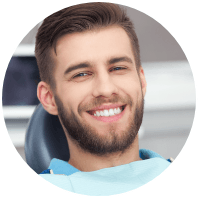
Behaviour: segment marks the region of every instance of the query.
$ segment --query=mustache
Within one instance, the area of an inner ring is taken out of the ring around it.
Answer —
[[[128,96],[128,95],[124,97],[124,98],[118,95],[113,95],[109,98],[106,98],[102,96],[92,99],[89,103],[85,104],[80,104],[78,108],[78,110],[79,114],[84,111],[89,111],[94,108],[102,105],[103,104],[108,103],[112,103],[112,104],[116,103],[120,102],[118,103],[126,104],[130,105],[131,108],[133,102],[130,96]]]

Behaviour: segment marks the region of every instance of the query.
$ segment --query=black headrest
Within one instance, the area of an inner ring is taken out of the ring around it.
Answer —
[[[57,116],[51,115],[47,112],[46,112],[40,103],[35,110],[29,122],[28,127],[26,132],[25,143],[25,151],[26,161],[31,168],[38,174],[45,170],[49,167],[50,162],[53,158],[57,158],[65,161],[69,161],[69,150],[67,140],[59,120]]]

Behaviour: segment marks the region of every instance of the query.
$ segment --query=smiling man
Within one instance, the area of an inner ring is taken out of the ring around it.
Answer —
[[[62,188],[78,193],[90,195],[110,195],[128,191],[138,187],[146,183],[154,178],[162,172],[170,163],[159,155],[151,151],[143,149],[139,150],[138,139],[138,132],[143,119],[144,98],[146,91],[146,82],[144,72],[141,66],[139,47],[138,40],[132,23],[123,11],[117,5],[106,3],[89,3],[70,7],[53,14],[45,19],[39,29],[36,39],[36,48],[35,52],[40,73],[41,81],[38,86],[38,97],[45,110],[54,115],[58,116],[67,138],[70,152],[70,160],[66,162],[57,159],[53,159],[49,168],[53,174],[41,174],[42,177]]]

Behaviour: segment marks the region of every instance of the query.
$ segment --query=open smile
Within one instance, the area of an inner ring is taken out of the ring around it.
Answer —
[[[120,119],[124,113],[124,112],[126,105],[119,105],[121,106],[117,105],[113,104],[114,105],[105,106],[101,106],[93,109],[89,111],[86,112],[89,113],[94,119],[105,122],[114,122]]]

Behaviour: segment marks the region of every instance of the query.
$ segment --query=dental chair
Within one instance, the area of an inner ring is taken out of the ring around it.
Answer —
[[[39,104],[35,110],[29,121],[25,139],[25,154],[27,163],[35,172],[39,174],[48,168],[52,159],[55,158],[67,161],[69,160],[69,150],[67,140],[62,127],[59,120],[57,116],[52,115],[45,111],[42,105],[43,104]]]

